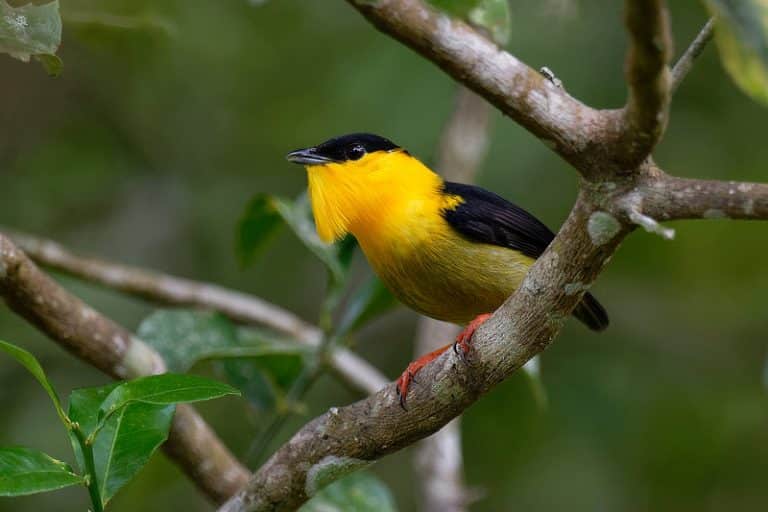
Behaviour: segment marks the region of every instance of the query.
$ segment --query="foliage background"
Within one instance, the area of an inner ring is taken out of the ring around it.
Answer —
[[[63,76],[51,80],[40,67],[0,57],[0,224],[55,238],[77,250],[247,290],[315,320],[324,286],[323,267],[286,232],[277,238],[253,269],[241,270],[234,256],[234,226],[248,199],[259,191],[294,197],[305,187],[304,171],[283,161],[285,152],[341,133],[364,130],[389,136],[429,163],[457,87],[431,64],[376,31],[343,2],[229,0],[222,2],[66,0],[64,13]],[[768,339],[766,227],[758,222],[679,222],[674,243],[643,233],[630,237],[594,289],[612,315],[613,327],[597,337],[573,322],[542,359],[542,375],[550,399],[547,410],[538,409],[525,378],[516,375],[464,414],[464,448],[468,482],[486,493],[472,510],[758,510],[768,502],[768,412],[762,376]],[[708,49],[674,99],[668,135],[656,153],[661,166],[679,175],[766,181],[765,110],[738,91],[721,69],[714,48]],[[610,1],[513,1],[510,50],[533,67],[550,66],[572,94],[595,106],[616,107],[626,98],[622,72],[625,45],[620,2]],[[554,228],[563,220],[575,194],[575,176],[560,159],[514,123],[497,115],[490,154],[477,181],[528,208]],[[0,445],[27,444],[68,461],[69,450],[54,413],[36,384],[11,360],[0,360]],[[160,455],[115,499],[112,510],[210,509],[173,465]],[[107,382],[107,378],[70,357],[5,309],[0,309],[0,335],[38,354],[63,396],[72,388]],[[399,308],[358,335],[357,349],[394,378],[410,360],[416,315]],[[245,456],[260,417],[232,398],[200,407],[235,452]],[[133,329],[152,309],[145,304],[64,278],[64,284],[90,303]],[[408,449],[372,468],[392,488],[401,511],[416,510],[416,488]],[[76,489],[0,502],[0,510],[85,510],[87,493]],[[326,377],[307,396],[307,417],[294,417],[274,446],[309,417],[359,396]],[[676,42],[681,50],[707,18],[698,2],[670,2]],[[369,272],[359,256],[355,270],[361,279]]]

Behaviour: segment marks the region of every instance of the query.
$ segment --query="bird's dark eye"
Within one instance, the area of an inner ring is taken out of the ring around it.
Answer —
[[[346,149],[345,154],[348,160],[358,160],[364,156],[366,152],[363,146],[359,144],[355,144]]]

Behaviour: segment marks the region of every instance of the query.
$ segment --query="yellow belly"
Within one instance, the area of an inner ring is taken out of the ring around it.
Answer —
[[[534,260],[511,249],[469,241],[454,231],[441,218],[426,229],[422,223],[417,231],[427,236],[387,237],[383,239],[369,239],[358,237],[362,248],[376,273],[401,302],[422,314],[441,320],[459,324],[467,323],[479,314],[493,312],[516,290]]]

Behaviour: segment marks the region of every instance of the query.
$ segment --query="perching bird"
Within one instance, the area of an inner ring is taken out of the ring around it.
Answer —
[[[330,243],[350,233],[355,237],[375,272],[400,301],[423,315],[458,324],[468,324],[453,345],[466,354],[475,329],[515,291],[529,268],[554,238],[553,232],[528,212],[495,194],[476,186],[447,182],[408,152],[385,138],[373,134],[357,133],[334,138],[314,147],[293,151],[286,156],[289,161],[304,165],[308,172],[309,190],[314,218],[320,239]],[[605,329],[609,322],[605,310],[591,294],[586,293],[573,314],[595,332]],[[449,348],[450,344],[414,361],[397,381],[397,389],[403,406],[412,377],[425,365]]]

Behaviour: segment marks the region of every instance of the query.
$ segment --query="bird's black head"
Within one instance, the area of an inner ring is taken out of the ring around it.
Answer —
[[[379,151],[392,151],[400,148],[396,144],[385,138],[377,135],[366,133],[354,133],[330,139],[317,146],[293,151],[286,156],[289,161],[305,165],[324,165],[330,163],[340,163],[348,161],[358,160],[367,154]]]

